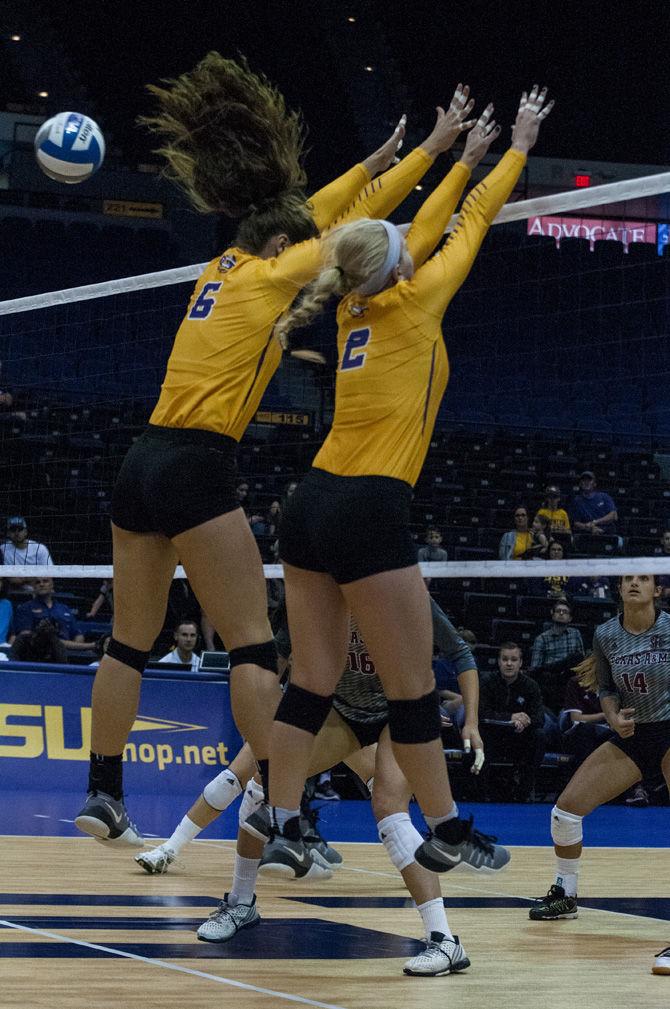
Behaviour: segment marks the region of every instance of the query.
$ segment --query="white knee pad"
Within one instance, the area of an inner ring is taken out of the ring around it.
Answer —
[[[408,813],[400,812],[389,815],[378,822],[379,837],[384,846],[393,865],[400,871],[408,867],[414,860],[414,854],[418,846],[423,842],[423,838],[413,825]]]
[[[243,827],[248,817],[257,810],[259,806],[263,804],[265,797],[263,787],[252,777],[248,782],[240,806],[238,819],[239,825]]]
[[[564,847],[579,843],[582,841],[583,834],[582,829],[582,823],[583,817],[562,810],[555,805],[551,812],[551,834],[554,844],[558,846]]]
[[[242,789],[239,781],[233,772],[228,769],[224,770],[206,785],[203,791],[203,797],[208,804],[215,809],[221,811],[225,810],[240,793]]]

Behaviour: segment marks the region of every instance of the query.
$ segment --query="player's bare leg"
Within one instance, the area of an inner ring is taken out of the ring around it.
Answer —
[[[262,771],[266,776],[270,734],[276,708],[282,696],[276,669],[276,653],[273,636],[267,615],[267,600],[262,561],[255,540],[242,509],[236,509],[177,536],[174,541],[194,592],[208,615],[231,656],[231,703],[236,724],[241,734],[250,744]],[[236,650],[243,661],[236,661]],[[274,655],[274,669],[270,668]]]
[[[123,751],[137,714],[142,672],[150,650],[162,627],[165,617],[168,594],[178,557],[169,539],[159,534],[130,533],[112,524],[115,583],[115,608],[112,637],[107,653],[103,656],[95,678],[92,695],[91,758],[87,801],[75,819],[76,826],[102,842],[117,846],[142,846],[144,842],[136,827],[129,819],[123,800],[122,765]]]
[[[582,819],[597,807],[617,797],[641,779],[640,771],[634,762],[612,743],[606,741],[592,753],[577,770],[557,800],[551,814],[551,831],[556,859],[556,878],[545,897],[541,898],[529,911],[530,920],[553,920],[578,917],[577,896],[578,880],[582,850]]]

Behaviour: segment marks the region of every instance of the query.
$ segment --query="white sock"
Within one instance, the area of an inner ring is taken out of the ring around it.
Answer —
[[[436,898],[416,906],[422,918],[427,940],[430,939],[431,933],[436,932],[443,934],[448,939],[453,939],[453,935],[450,930],[448,923],[444,904],[442,898]]]
[[[233,879],[229,896],[230,903],[250,905],[253,900],[260,859],[252,859],[241,856],[236,851]]]
[[[283,834],[284,827],[287,821],[288,820],[300,816],[300,809],[289,809],[281,807],[273,807],[273,810],[277,825],[279,829]]]
[[[185,815],[170,838],[165,842],[165,846],[170,848],[176,855],[189,842],[199,835],[203,829],[196,824],[186,815]]]
[[[441,823],[445,822],[458,817],[459,813],[457,804],[454,802],[452,807],[446,815],[439,817],[431,817],[425,816],[424,818],[430,830],[434,832],[435,828]]]
[[[580,863],[580,858],[569,859],[565,858],[561,858],[556,856],[556,885],[563,887],[566,896],[576,897],[577,893],[577,886]]]

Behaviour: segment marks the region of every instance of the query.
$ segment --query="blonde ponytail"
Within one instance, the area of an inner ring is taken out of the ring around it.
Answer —
[[[273,333],[285,351],[289,346],[289,334],[293,329],[305,326],[320,313],[331,296],[343,297],[356,289],[380,268],[384,262],[389,246],[389,240],[383,224],[379,221],[363,218],[332,231],[321,240],[324,265],[318,277],[304,289],[301,300],[278,320]]]

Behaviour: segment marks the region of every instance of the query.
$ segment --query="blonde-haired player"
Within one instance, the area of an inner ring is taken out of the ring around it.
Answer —
[[[415,852],[419,864],[440,872],[458,865],[472,826],[457,816],[441,746],[439,707],[431,665],[432,647],[429,599],[417,562],[416,547],[409,530],[411,492],[422,467],[448,377],[448,361],[440,327],[445,310],[468,273],[491,222],[513,190],[551,104],[544,106],[546,90],[522,95],[509,152],[467,198],[455,230],[442,251],[424,263],[441,236],[472,169],[498,134],[488,108],[467,140],[463,157],[423,206],[405,238],[390,222],[360,221],[339,229],[327,242],[327,264],[301,305],[277,325],[278,337],[285,341],[292,326],[304,323],[332,293],[342,298],[338,311],[338,368],[333,426],[305,479],[290,499],[280,528],[280,555],[284,564],[287,605],[294,657],[293,677],[277,711],[272,735],[270,789],[275,832],[289,840],[297,835],[299,801],[314,739],[329,713],[346,650],[349,611],[360,628],[388,698],[390,735],[395,759],[409,782],[430,827],[429,837]]]

